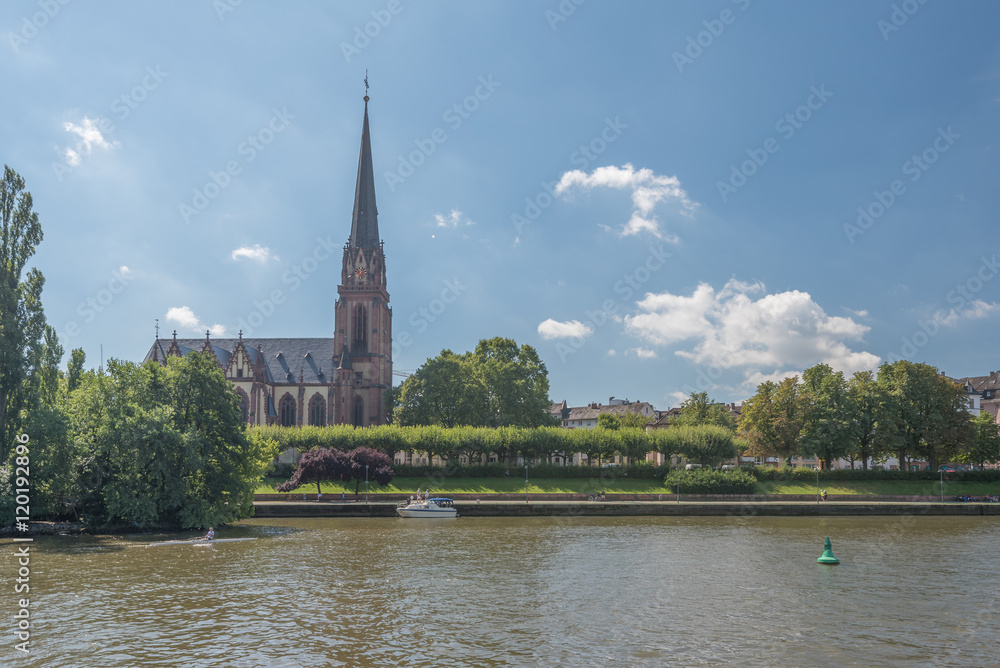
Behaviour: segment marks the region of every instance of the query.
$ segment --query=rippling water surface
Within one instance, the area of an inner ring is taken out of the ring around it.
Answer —
[[[35,539],[31,564],[32,666],[655,666],[1000,666],[999,523],[996,518],[916,518],[461,518],[457,520],[370,519],[254,520],[224,530],[219,537],[257,536],[256,541],[200,546],[143,547],[148,537]],[[13,610],[14,544],[2,541],[4,602]],[[828,568],[815,563],[828,534],[842,565]],[[0,665],[20,665],[10,639],[0,651]]]

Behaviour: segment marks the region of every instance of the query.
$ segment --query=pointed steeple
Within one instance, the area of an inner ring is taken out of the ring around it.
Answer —
[[[380,240],[378,229],[376,200],[375,195],[375,184],[371,151],[367,102],[369,98],[366,93],[361,146],[351,232],[349,240],[349,246],[357,248],[378,248]]]

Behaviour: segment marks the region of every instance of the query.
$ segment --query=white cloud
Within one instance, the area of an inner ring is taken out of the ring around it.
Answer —
[[[806,293],[798,290],[766,295],[765,285],[758,282],[752,284],[731,280],[719,291],[707,284],[701,284],[689,295],[676,295],[669,293],[649,293],[637,303],[639,313],[625,317],[626,330],[649,344],[663,346],[691,340],[694,344],[674,353],[702,365],[710,365],[721,369],[742,368],[748,379],[790,367],[803,368],[823,362],[838,370],[849,372],[877,367],[881,358],[869,352],[852,350],[846,342],[860,341],[869,328],[849,318],[830,316]],[[752,296],[763,293],[758,299]]]
[[[209,326],[203,324],[189,307],[184,306],[180,307],[171,307],[166,314],[166,320],[175,324],[179,327],[201,334],[206,330],[210,331],[213,336],[222,337],[226,336],[226,327],[220,324],[216,324]]]
[[[559,338],[579,338],[588,336],[594,332],[589,326],[577,320],[573,320],[565,322],[559,322],[549,318],[538,325],[538,332],[543,339],[547,340]]]
[[[990,303],[979,300],[973,300],[968,307],[957,309],[951,309],[947,311],[939,311],[934,314],[933,319],[943,326],[955,326],[960,320],[978,319],[983,318],[1000,311],[1000,304],[996,303]]]
[[[272,255],[269,247],[262,247],[256,243],[253,247],[247,246],[243,246],[232,251],[231,256],[233,260],[239,260],[245,258],[264,264],[271,260],[279,260],[278,256]]]
[[[133,273],[131,269],[127,266],[123,265],[119,267],[119,273],[123,276],[128,276],[132,274]]]
[[[626,350],[626,355],[632,355],[640,359],[652,359],[658,357],[657,353],[653,350],[641,347],[637,347]]]
[[[91,154],[95,148],[107,150],[121,146],[117,141],[110,142],[106,140],[98,126],[98,121],[84,116],[80,125],[69,122],[63,123],[63,129],[78,137],[75,145],[63,149],[63,155],[67,164],[74,167],[79,165],[83,157]]]
[[[448,215],[437,213],[435,216],[436,226],[444,228],[456,228],[460,226],[468,226],[475,225],[475,222],[470,219],[457,209],[453,209]]]
[[[588,190],[599,187],[630,190],[634,210],[629,220],[621,229],[620,236],[636,235],[645,231],[662,240],[676,242],[678,237],[666,233],[661,229],[660,222],[653,214],[657,205],[664,202],[671,202],[678,205],[677,212],[689,217],[698,205],[690,200],[675,176],[656,175],[648,167],[637,170],[629,163],[621,167],[609,166],[597,168],[589,175],[579,169],[564,173],[555,189],[556,195],[563,195],[576,186]]]

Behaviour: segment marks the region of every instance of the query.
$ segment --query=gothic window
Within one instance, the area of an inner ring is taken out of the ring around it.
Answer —
[[[296,411],[295,402],[291,395],[286,393],[279,402],[279,421],[282,426],[295,426],[296,422]]]
[[[364,305],[358,304],[355,309],[353,328],[353,343],[351,347],[352,352],[362,353],[367,351],[367,311]]]
[[[239,398],[240,409],[243,422],[246,423],[249,421],[249,398],[244,390],[237,388],[236,393]]]
[[[364,403],[361,397],[355,398],[354,409],[354,420],[353,424],[356,426],[364,426]]]
[[[317,392],[310,401],[309,406],[309,424],[313,426],[324,426],[326,423],[326,402],[321,395]]]

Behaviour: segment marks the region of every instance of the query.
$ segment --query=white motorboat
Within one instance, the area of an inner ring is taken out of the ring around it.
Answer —
[[[432,498],[423,500],[419,499],[401,503],[397,508],[397,512],[401,517],[408,518],[456,518],[458,514],[452,500],[447,498]]]

